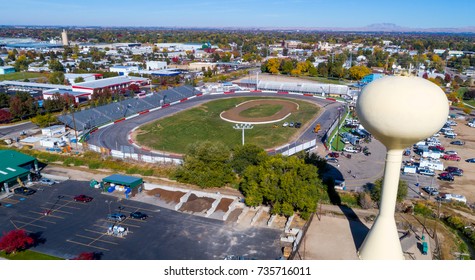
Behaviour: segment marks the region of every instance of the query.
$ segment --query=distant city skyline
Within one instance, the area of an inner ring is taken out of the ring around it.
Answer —
[[[44,25],[67,26],[122,26],[169,27],[222,28],[227,27],[250,28],[254,27],[267,28],[358,28],[380,23],[390,23],[398,26],[412,28],[452,28],[475,27],[473,16],[475,9],[475,1],[459,0],[441,2],[424,0],[400,0],[396,2],[361,0],[357,1],[345,0],[330,1],[316,0],[212,0],[194,1],[190,0],[172,1],[158,1],[146,0],[126,1],[122,0],[108,1],[98,1],[84,0],[78,1],[50,0],[41,1],[29,0],[19,0],[2,2],[2,17],[0,17],[0,25]]]

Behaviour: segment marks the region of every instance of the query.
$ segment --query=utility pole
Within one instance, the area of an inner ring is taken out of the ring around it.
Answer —
[[[244,133],[245,129],[251,129],[254,127],[250,124],[236,124],[232,127],[235,129],[241,129],[242,131],[242,145],[244,145],[245,141],[245,135]]]
[[[74,112],[74,106],[72,103],[71,108],[72,109],[71,112],[72,112],[73,124],[75,133],[76,141],[76,151],[78,148],[78,140],[79,142],[77,131],[75,119]]]

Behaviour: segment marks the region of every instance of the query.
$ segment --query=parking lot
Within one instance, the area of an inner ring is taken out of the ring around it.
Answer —
[[[120,200],[116,197],[104,194],[97,189],[90,188],[87,182],[68,181],[52,185],[34,185],[30,187],[37,190],[35,194],[27,196],[14,194],[0,201],[0,231],[5,232],[16,228],[24,230],[38,238],[39,244],[32,250],[68,259],[73,258],[83,252],[94,252],[100,254],[102,259],[203,259],[222,259],[228,255],[240,255],[258,259],[274,259],[280,256],[280,246],[279,242],[281,231],[275,229],[254,227],[235,229],[233,225],[221,221],[178,212],[133,200]],[[122,221],[111,221],[106,218],[110,213],[123,213],[127,218]],[[78,193],[93,197],[92,202],[78,202],[73,199]],[[149,216],[144,220],[130,218],[129,214],[136,211],[144,212]],[[124,232],[114,232],[109,229],[115,227],[127,230]]]

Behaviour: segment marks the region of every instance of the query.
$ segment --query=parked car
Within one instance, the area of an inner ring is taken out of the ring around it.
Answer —
[[[357,153],[360,151],[352,146],[348,146],[344,148],[345,153],[346,152],[353,153]]]
[[[445,148],[443,146],[439,145],[434,145],[436,146],[430,146],[429,149],[430,150],[442,152],[446,151],[445,150]]]
[[[467,159],[466,162],[473,163],[475,163],[475,158],[469,158],[471,159]]]
[[[455,139],[456,137],[456,135],[451,135],[453,134],[449,135],[445,135],[445,138]]]
[[[341,141],[345,144],[350,144],[349,140],[347,138],[343,137],[342,139],[341,137]]]
[[[449,181],[454,181],[454,179],[453,175],[452,175],[448,172],[443,172],[439,174],[439,178],[440,180]]]
[[[460,156],[459,156],[455,154],[444,154],[443,157],[444,160],[448,160],[459,161],[461,160]]]
[[[137,211],[135,212],[130,213],[130,217],[135,219],[139,219],[144,220],[148,217],[148,215],[142,212]]]
[[[289,127],[294,127],[294,122],[290,122],[289,125]]]
[[[127,217],[123,214],[117,213],[112,213],[114,214],[109,214],[107,217],[108,220],[119,221],[119,222],[125,220],[126,218]]]
[[[329,163],[338,163],[339,162],[338,159],[334,158],[328,158],[327,161]]]
[[[463,173],[463,170],[457,167],[451,166],[449,166],[444,170],[450,173],[454,172],[455,171],[462,171]]]
[[[430,195],[435,196],[439,194],[438,189],[434,187],[427,186],[422,188],[422,189]]]
[[[90,202],[94,199],[93,198],[89,196],[87,196],[83,194],[79,195],[78,195],[73,198],[75,200],[73,201],[82,202],[86,202],[84,203]]]
[[[52,185],[56,183],[56,182],[51,180],[47,178],[41,178],[39,181],[39,183],[48,185]]]
[[[460,170],[457,170],[450,172],[449,173],[454,176],[463,176],[463,170],[459,169]]]
[[[450,151],[445,151],[445,154],[448,155],[457,155],[458,153],[457,152],[453,150],[448,150]]]
[[[465,142],[460,140],[458,140],[450,142],[450,144],[455,145],[460,145],[461,146],[465,144]]]
[[[296,122],[294,127],[296,128],[300,128],[301,127],[301,123],[300,122]]]
[[[35,190],[30,188],[24,187],[17,187],[19,188],[15,188],[14,191],[15,194],[27,195],[31,195],[35,193],[37,191]]]
[[[339,153],[335,152],[331,152],[326,156],[333,158],[338,158],[339,157]]]
[[[427,168],[421,168],[423,169],[419,169],[419,174],[424,175],[431,176],[435,176],[435,172]]]
[[[288,122],[284,122],[283,125],[283,127],[285,127],[289,126],[289,123]]]

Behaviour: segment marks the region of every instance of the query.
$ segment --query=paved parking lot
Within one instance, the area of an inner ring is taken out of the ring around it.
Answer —
[[[276,229],[257,227],[242,228],[222,221],[195,216],[174,211],[149,204],[131,200],[119,200],[115,197],[101,193],[98,189],[89,188],[87,182],[68,181],[52,186],[31,186],[38,191],[31,196],[13,195],[0,201],[0,233],[17,228],[23,229],[39,238],[40,244],[33,250],[64,258],[72,258],[83,252],[95,252],[101,255],[103,259],[147,259],[158,260],[175,259],[179,260],[190,259],[222,259],[228,255],[241,255],[257,259],[275,259],[281,255],[279,242],[281,231]],[[118,225],[128,229],[127,234],[122,236],[108,235],[108,227]],[[125,214],[127,218],[120,222],[112,222],[106,219],[108,214],[118,212]],[[142,211],[150,216],[145,220],[138,220],[127,217],[133,211]],[[73,201],[73,196],[83,194],[93,197],[93,201],[86,203]]]

